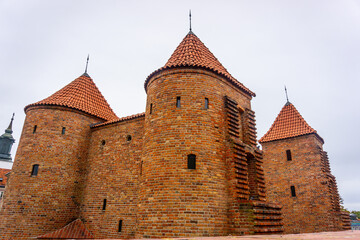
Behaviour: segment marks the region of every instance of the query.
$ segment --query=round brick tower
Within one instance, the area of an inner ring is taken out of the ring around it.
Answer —
[[[81,200],[84,175],[84,168],[90,133],[90,124],[116,119],[116,116],[89,76],[85,73],[51,96],[39,102],[29,105],[25,108],[26,118],[12,171],[10,177],[5,195],[4,202],[0,214],[0,232],[1,239],[26,239],[59,229],[79,217],[79,208]]]
[[[225,96],[230,96],[238,100],[243,106],[250,107],[251,91],[235,80],[196,35],[190,31],[177,48],[165,66],[151,74],[145,82],[145,88],[147,92],[147,99],[141,182],[139,190],[139,206],[138,229],[136,237],[174,237],[209,236],[224,235],[228,233],[228,191],[227,170],[225,146],[226,136],[224,100]]]

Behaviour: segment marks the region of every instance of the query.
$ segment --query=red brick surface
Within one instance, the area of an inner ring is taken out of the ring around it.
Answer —
[[[142,180],[139,192],[140,199],[137,237],[149,237],[204,236],[223,235],[228,233],[228,221],[227,208],[229,201],[227,178],[227,169],[225,149],[226,135],[224,96],[228,95],[237,100],[243,108],[250,108],[250,98],[233,87],[224,78],[205,70],[188,68],[165,70],[151,79],[148,84],[148,92],[143,153],[143,161]],[[187,169],[187,154],[196,154],[196,169]],[[177,97],[181,97],[181,107],[177,109],[176,104]],[[204,108],[205,97],[209,99],[209,109]],[[152,114],[148,111],[151,103],[153,107]]]
[[[264,152],[264,168],[266,176],[267,194],[269,200],[282,205],[284,229],[286,233],[293,233],[312,232],[342,230],[342,226],[338,198],[338,193],[335,187],[334,179],[328,167],[328,160],[323,158],[322,143],[315,134],[262,143]],[[286,150],[290,150],[292,155],[292,161],[287,160]],[[296,198],[291,195],[290,186],[294,186],[296,191]]]
[[[136,230],[136,221],[138,201],[138,192],[141,170],[141,162],[144,128],[144,114],[142,117],[132,118],[126,121],[118,122],[112,124],[94,128],[91,137],[87,165],[87,179],[81,211],[81,216],[89,230],[93,233],[96,238],[110,237],[117,238],[134,238]],[[122,231],[118,232],[119,220],[123,221]],[[106,199],[106,209],[102,211],[104,199]],[[131,141],[128,140],[128,136],[131,136]]]
[[[0,186],[6,187],[4,186],[6,186],[7,178],[5,175],[11,171],[10,169],[4,169],[0,168],[0,179],[1,177],[2,181],[0,181]]]
[[[0,227],[1,239],[7,239],[11,236],[15,239],[27,239],[59,229],[78,218],[82,196],[82,191],[85,174],[84,169],[90,138],[90,125],[101,120],[78,111],[67,108],[47,106],[36,106],[28,109],[19,145],[4,198],[4,202],[0,214]],[[31,176],[32,166],[39,163],[39,171],[37,176]],[[66,127],[65,134],[62,134],[62,127]],[[32,133],[36,124],[37,126],[36,132]]]

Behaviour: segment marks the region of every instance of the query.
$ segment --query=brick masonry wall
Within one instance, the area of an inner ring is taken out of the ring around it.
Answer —
[[[18,149],[6,191],[4,203],[0,212],[0,239],[26,239],[59,229],[78,217],[83,185],[84,167],[84,162],[86,158],[90,136],[90,124],[101,121],[100,120],[75,110],[59,107],[39,106],[28,108]],[[32,166],[39,163],[38,176],[31,176]],[[62,127],[66,127],[65,134],[62,134]],[[35,124],[38,127],[33,134]]]
[[[262,143],[264,154],[264,167],[266,179],[267,193],[267,198],[271,201],[282,205],[283,221],[285,233],[291,233],[314,232],[339,230],[339,215],[334,211],[332,199],[332,195],[329,190],[329,183],[327,173],[323,172],[322,151],[322,144],[314,134],[313,134],[298,137]],[[286,150],[291,150],[292,160],[287,160]],[[295,186],[296,197],[292,197],[290,186]]]
[[[141,172],[141,159],[144,131],[144,117],[138,118],[100,127],[94,128],[91,139],[87,163],[88,167],[87,169],[88,175],[86,184],[83,204],[81,210],[81,216],[87,228],[93,233],[95,238],[134,238],[136,229],[136,220],[139,179]],[[122,228],[119,233],[119,221],[122,220]],[[106,209],[103,210],[104,199],[106,199]],[[131,141],[127,138],[131,135]]]
[[[226,159],[226,129],[224,99],[226,95],[236,100],[242,108],[250,108],[250,98],[232,86],[228,82],[217,75],[205,70],[188,68],[166,70],[155,76],[149,81],[146,113],[142,173],[139,194],[139,201],[138,231],[135,237],[173,237],[210,236],[225,235],[229,233],[229,221],[228,206],[235,201],[229,194],[228,169]],[[196,154],[196,169],[187,169],[187,158],[189,154]],[[181,108],[176,107],[176,98],[181,97]],[[209,110],[204,107],[205,97],[209,99]],[[152,103],[152,112],[150,115],[150,107]]]

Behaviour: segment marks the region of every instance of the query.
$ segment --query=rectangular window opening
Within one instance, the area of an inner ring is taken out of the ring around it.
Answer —
[[[196,169],[196,155],[192,154],[188,155],[188,169]]]
[[[204,105],[205,109],[207,109],[209,108],[209,99],[207,98],[205,98],[205,107]]]
[[[39,165],[38,164],[34,164],[36,165],[33,165],[32,169],[31,176],[37,176],[38,174]]]
[[[62,135],[66,134],[65,133],[66,128],[64,127],[62,127]]]
[[[152,112],[153,104],[151,102],[150,107],[150,114],[152,114]]]
[[[142,174],[142,169],[143,161],[141,161],[140,164],[140,177]]]
[[[294,186],[289,187],[291,188],[291,193],[292,197],[296,197],[296,193],[295,188]]]
[[[102,210],[106,210],[107,200],[108,199],[103,199],[103,205]]]
[[[119,221],[118,232],[121,232],[122,230],[122,222],[124,221],[120,220]]]
[[[35,125],[33,129],[33,133],[36,133],[37,127],[37,125]]]
[[[180,102],[181,98],[182,97],[177,97],[176,102],[176,107],[179,108],[181,107],[181,100]]]
[[[286,150],[287,160],[290,161],[292,160],[291,150]]]

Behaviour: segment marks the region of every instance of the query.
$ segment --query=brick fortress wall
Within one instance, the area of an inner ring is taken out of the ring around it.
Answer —
[[[26,239],[59,229],[78,217],[83,185],[84,165],[87,155],[90,133],[90,125],[101,120],[78,111],[60,107],[43,107],[39,106],[29,108],[26,113],[26,117],[12,172],[10,176],[3,205],[0,214],[0,227],[1,239],[8,239],[12,237],[16,239]],[[31,176],[34,163],[39,165],[37,176]],[[65,127],[65,131],[62,135],[63,127]],[[35,124],[37,129],[34,131]]]
[[[264,168],[266,176],[267,196],[269,200],[282,205],[283,221],[285,233],[316,232],[327,231],[342,230],[340,217],[339,198],[337,191],[335,179],[331,174],[326,153],[322,149],[322,144],[315,134],[262,143],[264,153]],[[292,160],[287,160],[286,150],[290,150],[291,154]],[[291,186],[294,186],[296,196],[292,196]]]
[[[81,217],[88,229],[93,233],[95,238],[134,238],[136,229],[136,220],[138,197],[139,178],[141,174],[141,160],[144,130],[144,116],[137,118],[99,127],[93,128],[90,144],[89,153],[87,163],[87,178],[85,190],[84,199],[81,210]],[[119,229],[120,220],[122,225],[120,233]]]

